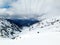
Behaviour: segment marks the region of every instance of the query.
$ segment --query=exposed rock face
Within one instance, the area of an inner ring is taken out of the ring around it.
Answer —
[[[13,39],[18,36],[21,31],[21,30],[18,26],[13,23],[11,23],[8,21],[4,19],[1,19],[0,17],[0,36],[4,38],[9,38]]]

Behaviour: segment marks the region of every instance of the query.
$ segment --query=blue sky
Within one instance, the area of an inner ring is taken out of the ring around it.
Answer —
[[[18,1],[16,0],[0,0],[0,8],[11,8],[11,5],[9,4],[13,4],[11,3]]]

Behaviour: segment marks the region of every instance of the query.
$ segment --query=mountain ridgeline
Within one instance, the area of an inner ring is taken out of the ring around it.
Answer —
[[[5,19],[11,23],[13,23],[20,27],[21,28],[25,26],[29,27],[30,26],[40,21],[36,19]]]

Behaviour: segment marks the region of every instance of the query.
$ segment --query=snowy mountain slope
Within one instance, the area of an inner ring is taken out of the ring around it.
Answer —
[[[41,19],[37,18],[41,21],[36,23],[35,23],[32,25],[28,26],[24,26],[22,29],[15,24],[14,23],[10,23],[10,22],[4,19],[0,19],[0,36],[6,38],[10,38],[14,39],[15,38],[19,35],[20,36],[29,32],[32,31],[34,32],[35,30],[37,33],[46,32],[60,32],[60,16],[54,16],[53,18],[53,16],[50,18],[46,18],[45,16],[41,16],[43,17],[43,19],[39,18]],[[48,17],[48,16],[47,15],[47,17]],[[28,23],[27,22],[27,24],[28,24]],[[21,32],[21,33],[20,34],[20,32]]]
[[[43,31],[47,32],[45,31],[50,32],[50,31],[53,32],[57,32],[58,31],[59,33],[60,29],[60,17],[54,17],[52,18],[48,18],[32,26],[35,28],[36,27],[35,31],[36,30],[40,30],[38,31],[42,32],[40,31],[45,32]]]
[[[19,36],[19,33],[20,35],[22,31],[24,31],[26,30],[22,28],[25,27],[29,27],[34,24],[40,21],[33,19],[8,19],[0,18],[0,36],[4,38],[7,38],[14,39]]]
[[[60,17],[58,16],[54,16],[56,17],[46,18],[43,20],[37,23],[32,25],[33,26],[28,27],[24,27],[25,32],[31,31],[34,30],[32,31],[37,31],[38,33],[41,32],[39,33],[44,32],[60,32]],[[24,32],[23,30],[22,32]]]
[[[6,38],[10,38],[13,39],[18,36],[21,31],[21,30],[18,26],[13,23],[11,23],[4,19],[0,18],[0,37]]]

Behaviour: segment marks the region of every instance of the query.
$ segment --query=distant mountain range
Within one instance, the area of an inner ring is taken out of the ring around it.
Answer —
[[[25,26],[29,27],[30,26],[40,21],[36,19],[5,19],[8,21],[15,24],[21,28]]]

